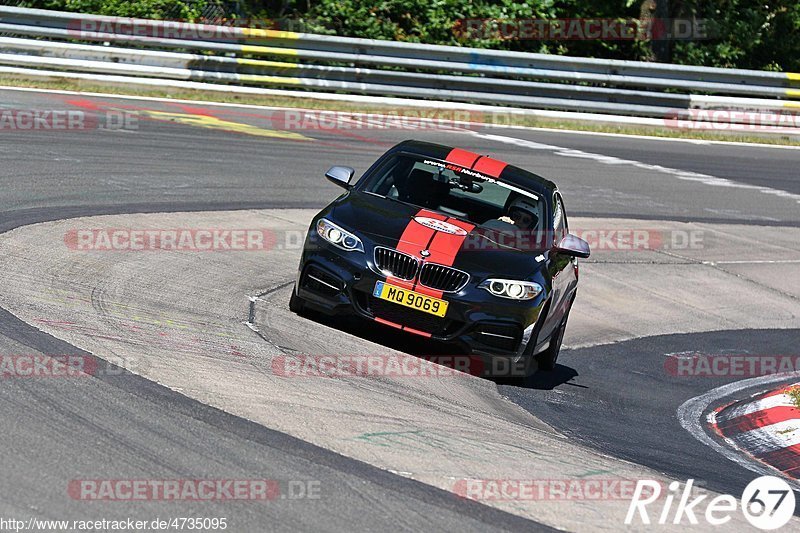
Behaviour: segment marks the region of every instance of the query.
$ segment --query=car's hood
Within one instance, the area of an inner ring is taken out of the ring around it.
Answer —
[[[521,243],[496,231],[478,226],[473,228],[464,235],[453,259],[452,266],[474,274],[484,273],[499,277],[517,278],[530,276],[544,264],[547,253],[540,250],[530,240],[520,244],[523,250],[512,247]],[[332,205],[331,218],[338,223],[379,245],[396,248],[409,225],[418,224],[421,209],[415,206],[369,194],[352,191]],[[405,247],[407,251],[422,259],[422,252],[427,246]],[[447,242],[452,247],[452,241],[448,239],[432,239],[428,247],[434,253],[438,243]],[[468,228],[473,225],[462,224]],[[460,222],[457,218],[452,222]]]

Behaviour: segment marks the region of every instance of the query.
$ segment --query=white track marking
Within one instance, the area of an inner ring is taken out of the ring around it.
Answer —
[[[640,161],[625,159],[535,142],[524,139],[500,135],[471,132],[477,137],[502,143],[514,145],[534,150],[541,150],[552,151],[556,155],[593,160],[602,164],[615,165],[626,165],[670,175],[680,180],[696,182],[710,186],[750,190],[792,200],[800,204],[800,195],[777,189],[737,182],[727,179],[699,173],[640,162]]]
[[[747,469],[760,475],[776,475],[777,470],[760,463],[718,443],[707,434],[703,427],[702,415],[707,409],[709,405],[723,398],[751,387],[764,386],[791,378],[800,377],[800,372],[794,372],[780,375],[763,376],[740,381],[721,386],[706,393],[688,400],[678,407],[676,414],[679,422],[694,438],[716,451],[729,460]],[[800,482],[787,477],[780,473],[795,489],[800,490]]]
[[[670,142],[688,143],[698,145],[715,145],[745,147],[762,147],[766,146],[774,148],[800,150],[800,146],[762,143],[713,140],[673,137],[662,137],[651,135],[644,135],[589,131],[515,125],[495,126],[496,126],[496,128],[513,129],[554,133],[567,133],[579,135],[594,136],[601,136],[617,138],[636,139]]]

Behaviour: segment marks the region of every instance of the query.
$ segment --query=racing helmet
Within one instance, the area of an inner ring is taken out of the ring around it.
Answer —
[[[528,198],[523,196],[520,196],[513,200],[508,209],[508,216],[513,220],[515,225],[522,229],[530,230],[535,228],[538,223],[538,208],[534,200]]]

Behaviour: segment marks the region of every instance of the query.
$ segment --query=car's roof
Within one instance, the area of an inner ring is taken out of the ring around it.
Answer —
[[[449,146],[417,140],[406,140],[393,147],[389,152],[403,151],[445,161],[467,167],[521,188],[542,194],[546,197],[552,197],[552,192],[557,188],[554,183],[538,175],[526,170],[486,156],[482,156],[474,152]]]

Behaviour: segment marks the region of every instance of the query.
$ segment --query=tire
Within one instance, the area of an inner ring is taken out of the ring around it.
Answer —
[[[538,369],[538,363],[537,359],[533,354],[544,318],[549,312],[549,300],[541,313],[537,324],[523,352],[522,359],[522,375],[512,376],[511,381],[521,385],[525,383],[529,377],[535,373]]]
[[[536,356],[536,360],[538,365],[538,370],[551,371],[555,369],[556,364],[562,343],[569,315],[569,310],[562,320],[557,330],[554,332],[549,345],[547,349]]]
[[[305,301],[296,295],[294,287],[292,291],[289,302],[289,308],[291,312],[298,314],[302,314],[305,308]]]

